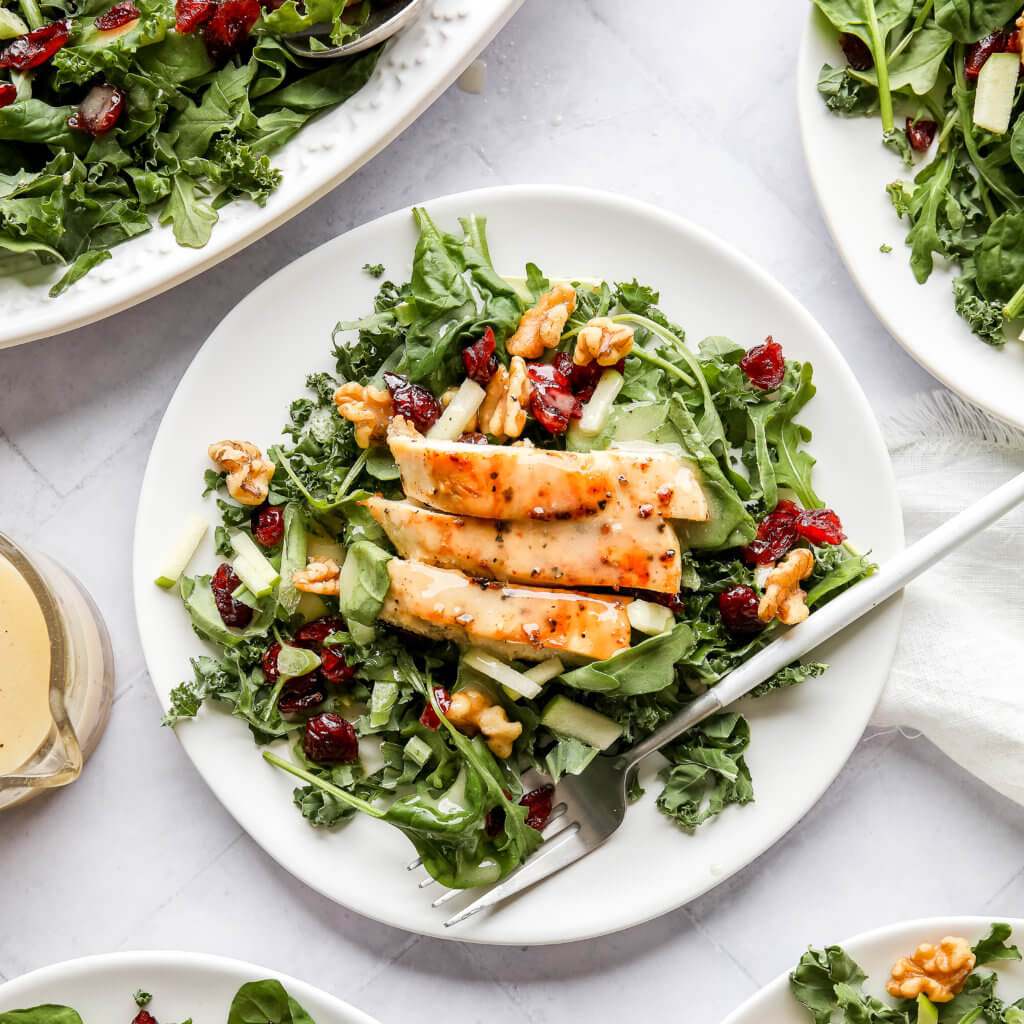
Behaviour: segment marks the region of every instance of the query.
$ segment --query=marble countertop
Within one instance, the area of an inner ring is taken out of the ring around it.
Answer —
[[[1012,914],[1024,907],[1024,812],[967,775],[925,741],[895,732],[865,736],[843,773],[807,817],[768,853],[706,896],[645,926],[590,942],[536,949],[487,948],[421,938],[364,920],[306,889],[264,855],[213,798],[160,718],[137,638],[130,588],[131,539],[139,484],[161,413],[183,370],[210,331],[241,297],[270,274],[329,237],[410,202],[483,185],[524,182],[575,182],[636,195],[701,223],[766,267],[805,304],[835,338],[880,414],[901,398],[936,386],[887,335],[853,287],[824,229],[803,164],[796,120],[793,68],[806,5],[775,0],[751,33],[731,5],[591,0],[529,0],[485,53],[486,81],[479,95],[452,87],[418,122],[344,185],[269,236],[192,282],[102,323],[0,353],[0,529],[64,562],[91,590],[108,621],[117,659],[117,696],[108,734],[77,784],[2,815],[0,828],[0,980],[73,956],[120,949],[181,948],[241,957],[301,976],[387,1021],[429,1019],[433,1003],[452,1021],[620,1021],[624,1013],[713,1024],[797,958],[803,948],[904,918],[955,913]]]

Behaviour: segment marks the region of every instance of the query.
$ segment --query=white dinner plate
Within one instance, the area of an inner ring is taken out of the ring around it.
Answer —
[[[991,922],[999,920],[1011,925],[1014,932],[1011,943],[1024,944],[1024,919],[988,916],[935,918],[893,924],[838,943],[833,936],[814,936],[808,941],[817,948],[839,944],[862,968],[868,976],[864,990],[879,999],[886,999],[885,986],[894,963],[900,958],[909,955],[923,942],[937,943],[944,936],[953,935],[965,937],[973,945],[987,934]],[[811,1017],[808,1011],[792,997],[789,987],[789,971],[786,971],[733,1012],[722,1024],[809,1024]],[[996,992],[1005,1002],[1010,1003],[1024,996],[1024,964],[1017,961],[1004,961],[981,967],[983,971],[997,970],[1000,977]],[[794,966],[804,950],[794,950]]]
[[[293,780],[262,761],[245,728],[227,715],[209,711],[178,728],[178,735],[203,777],[244,828],[282,865],[328,897],[371,917],[420,933],[481,942],[531,944],[579,939],[631,926],[669,911],[717,884],[767,849],[811,807],[840,770],[868,721],[888,671],[899,629],[900,609],[894,602],[819,652],[834,667],[821,679],[749,705],[753,736],[749,756],[758,802],[730,810],[690,838],[654,808],[657,766],[649,761],[643,774],[650,795],[630,809],[625,825],[603,848],[535,891],[447,932],[441,925],[454,905],[436,910],[404,867],[414,853],[399,831],[372,820],[354,820],[334,835],[310,828],[292,805]],[[772,333],[790,355],[813,361],[819,395],[801,417],[816,433],[812,449],[819,459],[816,488],[841,514],[848,535],[883,559],[902,547],[902,527],[888,455],[865,397],[836,348],[807,312],[773,280],[734,251],[690,224],[642,203],[579,188],[527,186],[467,192],[424,204],[439,223],[456,229],[458,215],[485,214],[494,265],[507,275],[520,275],[530,259],[552,276],[642,281],[661,289],[661,307],[695,339],[723,333],[749,346]],[[404,209],[338,237],[290,265],[259,286],[228,315],[200,350],[173,397],[156,437],[142,487],[135,535],[134,582],[138,622],[147,663],[161,701],[188,675],[187,657],[203,651],[176,596],[152,584],[157,561],[191,514],[216,511],[200,498],[207,443],[225,435],[251,440],[265,447],[277,440],[291,401],[301,394],[309,371],[331,368],[331,330],[337,321],[370,311],[377,284],[360,267],[381,261],[394,281],[407,280],[416,236],[410,211]],[[193,569],[216,565],[209,538],[192,563]]]
[[[0,349],[77,328],[136,304],[182,282],[225,259],[288,220],[342,182],[399,135],[456,79],[520,6],[523,0],[428,0],[417,20],[389,43],[367,85],[345,103],[314,120],[270,159],[283,173],[282,183],[262,208],[252,201],[238,201],[223,208],[207,245],[199,250],[176,245],[170,228],[154,224],[152,231],[112,248],[113,257],[54,300],[46,294],[66,267],[43,267],[13,277],[0,277]]]
[[[909,249],[904,245],[909,223],[898,218],[884,188],[890,181],[911,179],[917,171],[905,167],[898,156],[881,144],[882,125],[878,117],[840,117],[828,110],[816,89],[822,64],[845,65],[834,28],[808,1],[809,12],[798,59],[798,112],[805,156],[821,211],[842,259],[867,303],[909,355],[952,390],[1003,420],[1024,428],[1024,344],[1012,340],[1000,349],[992,347],[974,335],[953,307],[952,281],[959,271],[937,258],[934,273],[924,285],[917,284],[909,265]],[[894,247],[888,254],[879,250],[883,243]]]
[[[154,996],[147,1008],[160,1022],[193,1020],[200,1024],[226,1024],[232,998],[243,983],[276,977],[317,1024],[376,1024],[373,1018],[321,990],[282,973],[237,960],[205,954],[164,951],[123,952],[85,957],[45,967],[0,985],[0,1013],[50,1003],[69,1006],[80,1014],[83,1024],[130,1024],[138,1011],[132,995],[140,988]]]

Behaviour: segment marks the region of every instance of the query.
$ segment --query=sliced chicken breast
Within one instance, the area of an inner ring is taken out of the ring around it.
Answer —
[[[555,653],[567,655],[569,660],[604,659],[629,646],[630,626],[626,609],[631,599],[473,580],[459,572],[395,557],[388,564],[392,585],[379,617],[389,624],[430,637],[487,647],[509,657],[540,661]]]
[[[607,512],[587,518],[562,521],[500,520],[456,516],[404,502],[374,497],[364,503],[403,558],[461,571],[472,577],[563,587],[633,587],[675,594],[681,587],[681,565],[676,532],[660,516],[624,522]]]
[[[431,440],[420,435],[399,417],[390,426],[387,440],[400,472],[404,494],[411,498],[447,512],[481,518],[555,520],[582,518],[615,507],[631,518],[657,516],[703,521],[709,517],[708,504],[692,468],[672,454],[654,451],[618,449],[588,453],[552,451],[526,446],[479,445]]]

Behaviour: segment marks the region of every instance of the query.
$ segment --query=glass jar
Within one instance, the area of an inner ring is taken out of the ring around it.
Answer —
[[[0,532],[0,810],[75,780],[98,742],[108,720],[114,689],[113,657],[108,635],[96,605],[76,580],[46,556],[26,552]]]

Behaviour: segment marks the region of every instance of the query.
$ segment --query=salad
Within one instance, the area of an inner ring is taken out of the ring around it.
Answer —
[[[366,83],[374,70],[380,47],[345,60],[326,62],[297,58],[282,44],[282,36],[328,22],[335,44],[355,32],[370,14],[370,0],[106,0],[0,0],[0,273],[14,273],[41,264],[62,264],[67,268],[49,294],[57,296],[111,255],[111,246],[151,230],[151,215],[172,228],[177,243],[198,249],[206,244],[223,206],[241,198],[263,204],[282,179],[269,157],[316,115],[348,99]]]
[[[995,992],[998,976],[995,972],[978,972],[977,967],[1000,962],[1022,960],[1018,946],[1006,944],[1012,933],[1009,924],[992,923],[988,935],[972,947],[963,936],[945,936],[937,944],[925,943],[895,963],[885,989],[896,1003],[888,1004],[862,991],[866,975],[841,947],[809,948],[790,975],[790,988],[794,998],[809,1010],[815,1024],[828,1024],[838,1012],[843,1020],[877,1024],[1024,1024],[1024,997],[1009,1006]]]
[[[227,1024],[314,1024],[311,1017],[288,993],[277,979],[264,979],[243,984],[233,998],[227,1017]],[[0,1024],[82,1024],[82,1017],[71,1007],[54,1004],[44,1004],[37,1006],[0,1012]],[[159,1024],[148,1008],[153,996],[140,988],[133,997],[138,1010],[131,1024]],[[191,1019],[183,1023],[191,1024]]]
[[[582,771],[600,752],[640,740],[791,624],[873,570],[871,562],[845,545],[842,523],[814,491],[808,430],[796,419],[815,392],[810,365],[788,357],[772,338],[748,350],[725,337],[707,337],[693,350],[658,305],[658,292],[637,282],[552,282],[532,263],[521,280],[504,279],[492,266],[483,218],[470,216],[448,234],[420,208],[412,277],[405,285],[383,280],[371,312],[334,330],[335,373],[309,374],[307,393],[291,402],[284,440],[264,451],[250,439],[214,441],[204,482],[220,513],[213,540],[221,563],[191,577],[184,572],[210,524],[204,515],[185,525],[156,582],[178,592],[195,631],[213,647],[192,661],[192,678],[173,690],[165,723],[175,727],[212,701],[246,723],[268,762],[298,778],[295,805],[314,826],[332,826],[358,813],[381,819],[405,832],[432,876],[456,889],[493,882],[535,850],[557,799],[558,779]],[[665,748],[658,808],[687,833],[728,807],[754,800],[745,754],[751,730],[740,713],[717,714]],[[817,676],[826,666],[792,664],[758,688],[758,695]],[[526,765],[549,781],[527,788],[519,772]]]
[[[822,67],[817,88],[827,106],[838,115],[880,117],[883,143],[900,157],[913,180],[894,180],[886,189],[898,217],[907,219],[911,269],[920,284],[930,277],[936,256],[960,267],[951,296],[956,310],[980,339],[997,347],[1018,334],[1024,311],[1024,126],[1020,86],[1024,17],[1019,0],[813,0],[839,32],[844,63]]]

